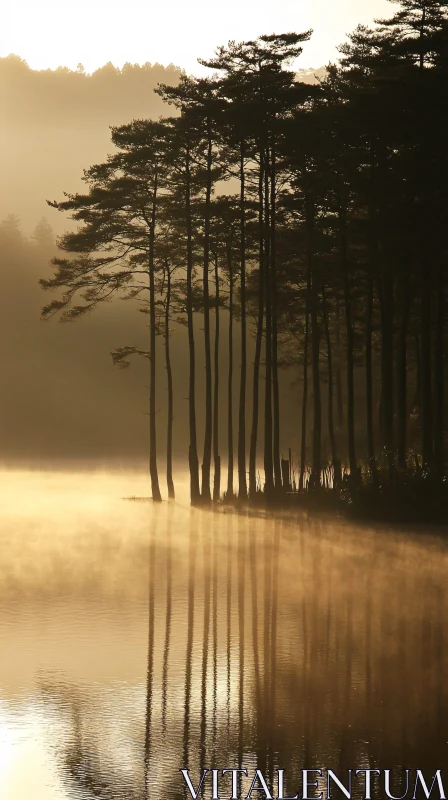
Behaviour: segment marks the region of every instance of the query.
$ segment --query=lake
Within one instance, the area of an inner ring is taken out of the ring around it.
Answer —
[[[180,500],[156,506],[142,499],[122,499],[149,495],[148,478],[141,472],[47,472],[5,471],[1,473],[0,538],[0,800],[62,800],[66,798],[179,798],[185,796],[179,768],[189,768],[196,785],[202,767],[262,769],[272,782],[277,768],[285,768],[287,790],[295,794],[302,767],[329,767],[341,775],[348,768],[418,768],[433,771],[444,766],[448,753],[448,607],[447,602],[448,546],[440,530],[358,525],[326,517],[252,514],[189,509],[186,478],[177,488]],[[230,776],[222,785],[220,797],[231,797]]]

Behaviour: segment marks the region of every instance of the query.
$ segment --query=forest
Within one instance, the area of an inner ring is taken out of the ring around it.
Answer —
[[[127,368],[135,355],[149,360],[149,467],[153,501],[162,500],[158,461],[163,448],[168,497],[175,497],[172,453],[174,409],[178,400],[170,350],[172,327],[180,322],[188,344],[188,459],[191,504],[230,503],[285,506],[295,502],[341,505],[376,514],[378,507],[447,514],[446,322],[448,70],[448,4],[437,0],[399,0],[391,17],[357,28],[340,48],[340,57],[316,84],[302,82],[292,66],[312,32],[264,35],[252,40],[220,47],[212,60],[199,62],[210,70],[210,77],[196,78],[182,74],[176,86],[160,83],[155,92],[173,111],[157,120],[139,119],[110,128],[114,153],[84,171],[85,190],[49,204],[78,223],[60,238],[51,276],[40,279],[44,290],[59,290],[42,309],[43,319],[77,320],[113,297],[136,301],[148,328],[148,347],[119,346],[111,354],[116,365]],[[294,370],[302,396],[295,416],[282,414],[280,385],[286,368]],[[156,423],[157,361],[166,367],[167,428],[162,449]],[[301,431],[298,463],[281,448],[286,426]],[[198,352],[205,362],[204,392],[197,393]],[[226,425],[226,448],[220,446],[219,428]],[[199,441],[197,420],[203,421],[203,441]],[[219,369],[225,351],[227,370]]]

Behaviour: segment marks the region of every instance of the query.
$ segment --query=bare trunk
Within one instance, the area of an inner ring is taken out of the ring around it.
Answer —
[[[157,191],[157,176],[153,188],[153,199],[150,232],[149,261],[149,284],[150,306],[150,402],[149,406],[150,428],[150,444],[149,461],[152,495],[153,501],[159,502],[162,500],[159,485],[157,463],[156,430],[156,335],[155,302],[154,258]]]
[[[426,263],[421,264],[421,283],[420,322],[421,364],[421,390],[420,411],[421,433],[423,467],[431,468],[433,464],[432,419],[431,358],[431,332],[430,328],[431,322],[430,295],[430,273],[428,273]]]
[[[227,256],[229,275],[229,315],[228,348],[228,465],[227,488],[227,498],[232,499],[234,495],[233,480],[234,459],[233,452],[233,298],[234,284],[232,254],[230,245],[228,243],[227,250]]]
[[[326,298],[325,285],[322,289],[323,310],[324,326],[326,339],[327,349],[328,383],[328,427],[334,475],[334,488],[336,488],[340,482],[341,478],[341,467],[337,452],[337,448],[334,427],[333,378],[333,365],[331,340],[328,316],[328,311]]]
[[[312,463],[312,474],[310,480],[312,488],[318,489],[321,485],[321,403],[320,382],[320,333],[318,321],[317,304],[318,291],[317,286],[317,280],[314,267],[314,205],[311,199],[307,201],[308,260],[311,284],[310,302],[312,359],[313,393],[313,440]]]
[[[368,457],[369,466],[372,482],[377,485],[378,479],[375,456],[373,425],[373,387],[372,364],[372,324],[373,302],[373,283],[370,271],[368,277],[366,312],[365,333],[365,348],[366,354],[365,358],[366,382],[366,418]]]
[[[219,286],[218,259],[215,255],[215,330],[214,353],[214,392],[213,425],[213,447],[214,469],[213,499],[216,503],[220,499],[221,467],[219,449],[219,349],[220,327],[219,300]]]
[[[389,477],[392,481],[394,473],[393,412],[393,279],[388,270],[382,280],[381,325],[382,387],[382,407],[383,439],[388,463]]]
[[[270,244],[269,210],[270,206],[269,181],[269,153],[267,149],[265,157],[265,262],[264,267],[265,289],[266,320],[265,333],[265,406],[264,415],[265,419],[264,430],[264,455],[265,491],[267,496],[272,497],[274,488],[273,471],[272,428],[272,331],[271,302],[272,298],[270,273],[271,271]]]
[[[207,504],[211,502],[210,478],[211,466],[212,438],[212,378],[210,324],[209,291],[210,232],[210,209],[212,182],[211,174],[212,160],[212,143],[210,121],[207,126],[208,132],[207,169],[205,207],[204,232],[203,290],[204,302],[204,336],[205,358],[205,426],[202,471],[202,501]]]
[[[433,265],[427,251],[428,243],[431,239],[426,220],[419,216],[418,220],[419,232],[420,299],[420,333],[421,377],[420,386],[421,390],[420,409],[422,464],[423,468],[432,468],[434,464],[433,433],[432,385],[431,374],[431,278]],[[425,162],[427,154],[424,143],[420,140],[418,153],[417,172],[417,192],[420,200],[423,201],[425,181]],[[424,3],[422,9],[422,14],[420,32],[420,58],[419,62],[420,74],[424,69],[424,46],[426,15],[426,4]],[[423,91],[423,80],[420,84],[420,91]]]
[[[397,386],[398,436],[398,464],[400,469],[406,469],[407,433],[407,337],[410,307],[410,290],[409,271],[405,266],[403,281],[403,307],[399,346]]]
[[[258,192],[259,202],[259,277],[258,300],[258,312],[256,336],[254,361],[253,386],[252,401],[253,399],[249,463],[249,497],[255,497],[257,489],[256,478],[256,461],[258,428],[259,406],[259,377],[263,329],[264,307],[264,245],[263,198],[264,177],[263,158],[260,153],[260,167]]]
[[[354,338],[352,322],[352,314],[350,293],[348,276],[346,272],[344,280],[345,288],[345,305],[347,341],[347,387],[348,407],[347,411],[348,433],[348,445],[350,472],[352,476],[356,475],[357,467],[355,449],[354,414]]]
[[[185,172],[186,181],[185,186],[185,194],[187,237],[187,319],[189,350],[189,429],[190,433],[189,456],[190,482],[190,491],[191,503],[195,506],[200,500],[199,475],[199,466],[197,450],[196,414],[195,401],[195,345],[194,336],[192,282],[193,272],[192,233],[191,202],[191,170],[189,145],[187,145],[186,155]]]
[[[167,439],[167,479],[168,497],[174,500],[175,494],[172,471],[172,444],[173,422],[173,390],[172,373],[170,355],[170,328],[169,330],[170,318],[171,284],[171,273],[168,265],[167,270],[167,290],[165,310],[165,359],[167,374],[168,404]]]
[[[279,395],[278,366],[278,340],[277,317],[277,287],[276,264],[276,157],[274,139],[274,135],[271,150],[271,174],[270,179],[271,183],[270,200],[270,253],[271,261],[270,280],[272,299],[272,380],[273,412],[273,458],[274,482],[276,490],[280,491],[282,487],[282,478],[280,458],[280,418]]]
[[[434,369],[435,383],[435,410],[434,427],[435,465],[437,474],[441,479],[445,473],[445,463],[444,440],[445,431],[444,426],[444,385],[445,377],[444,362],[445,356],[444,352],[445,308],[445,279],[443,262],[441,261],[438,272],[437,301],[436,341],[435,350],[435,365]]]
[[[346,230],[346,212],[340,203],[339,213],[340,253],[344,284],[344,296],[346,331],[347,388],[347,413],[348,435],[349,466],[352,478],[357,479],[357,468],[355,448],[355,412],[354,389],[354,335],[352,315],[351,290],[348,269]]]
[[[336,308],[336,346],[337,352],[336,375],[336,385],[337,407],[337,416],[338,420],[337,427],[338,429],[342,428],[344,423],[343,406],[342,381],[341,366],[340,332],[340,310],[339,299],[338,297]]]
[[[239,488],[238,492],[239,498],[245,500],[247,496],[246,463],[246,434],[245,421],[246,387],[247,350],[246,333],[246,269],[245,265],[246,249],[245,239],[246,231],[245,198],[245,170],[244,166],[245,148],[244,142],[241,142],[240,153],[240,226],[241,248],[240,264],[241,276],[240,294],[241,300],[241,366],[239,408],[238,447],[238,480]]]
[[[414,396],[414,400],[413,405],[415,409],[420,409],[421,397],[421,355],[420,338],[417,333],[414,338],[415,350],[416,372],[415,391]]]
[[[300,467],[299,490],[303,490],[306,470],[306,437],[307,415],[308,385],[308,350],[309,328],[309,312],[310,280],[310,268],[308,267],[306,299],[305,328],[303,366],[303,384],[301,424],[301,446]]]

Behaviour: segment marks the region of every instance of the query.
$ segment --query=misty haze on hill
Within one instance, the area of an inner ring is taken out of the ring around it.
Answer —
[[[43,215],[47,216],[54,230],[60,234],[67,226],[67,219],[48,209],[46,200],[60,199],[63,193],[83,190],[82,174],[91,164],[101,162],[111,150],[109,127],[126,123],[135,118],[153,118],[174,113],[154,91],[159,82],[175,86],[181,73],[180,68],[173,65],[166,67],[159,64],[125,64],[121,70],[109,63],[87,76],[80,64],[77,73],[62,67],[57,70],[32,70],[22,58],[13,55],[0,59],[0,103],[2,110],[0,125],[0,166],[2,178],[2,191],[0,195],[0,220],[12,213],[18,216],[28,233]],[[312,83],[324,75],[325,69],[299,71],[300,79]]]
[[[54,238],[70,225],[69,220],[48,207],[46,201],[61,198],[64,192],[83,191],[82,171],[103,158],[111,151],[109,126],[123,123],[134,117],[156,117],[163,113],[163,102],[153,91],[159,81],[176,84],[180,70],[159,65],[126,65],[121,71],[109,64],[90,75],[65,69],[34,71],[18,56],[0,59],[0,101],[3,111],[0,124],[2,191],[0,197],[0,287],[2,299],[1,332],[3,347],[0,412],[3,422],[0,441],[1,459],[8,462],[74,458],[145,457],[147,446],[146,365],[137,363],[127,374],[113,368],[109,351],[130,341],[143,343],[146,335],[145,322],[134,309],[122,303],[109,304],[77,325],[59,325],[55,319],[48,323],[40,321],[40,309],[48,299],[37,280],[51,274],[50,258],[56,253]],[[49,223],[38,225],[44,215]]]
[[[109,126],[123,124],[134,118],[156,118],[165,112],[163,100],[153,92],[159,82],[176,85],[180,74],[180,69],[173,66],[164,67],[158,64],[125,65],[121,71],[109,63],[89,76],[84,73],[81,64],[77,73],[66,69],[36,71],[29,68],[25,61],[16,56],[0,59],[0,101],[2,112],[0,127],[2,191],[0,198],[0,219],[11,213],[18,215],[27,231],[31,229],[43,214],[48,216],[54,229],[59,233],[66,227],[67,221],[47,209],[46,200],[59,199],[64,191],[81,191],[83,170],[103,159],[111,149]]]
[[[47,206],[46,200],[60,200],[65,192],[83,191],[82,171],[101,161],[112,151],[109,126],[123,124],[134,118],[153,118],[174,113],[154,91],[159,82],[175,85],[182,71],[176,66],[126,64],[120,71],[110,63],[88,76],[80,66],[77,72],[66,69],[34,71],[18,55],[0,59],[0,102],[2,109],[0,125],[2,191],[0,197],[0,284],[2,303],[0,333],[3,344],[0,402],[0,415],[4,422],[0,436],[0,458],[5,463],[70,459],[91,460],[146,460],[148,448],[148,360],[137,358],[129,371],[113,368],[109,351],[128,343],[147,350],[147,321],[132,303],[115,300],[75,323],[62,325],[54,319],[44,323],[40,319],[40,308],[51,299],[38,285],[38,279],[51,275],[50,259],[56,252],[54,238],[72,225],[68,218]],[[183,330],[174,324],[172,343],[173,369],[176,392],[174,453],[185,458],[187,447],[187,345]],[[285,371],[282,411],[297,416],[297,440],[284,442],[282,448],[297,447],[299,435],[299,386],[291,393],[291,385],[298,377],[289,370]],[[161,356],[158,365],[158,424],[160,451],[163,459],[166,419],[166,380]],[[198,335],[198,398],[203,396],[203,371],[201,342]],[[312,83],[325,73],[323,69],[300,71],[301,79]],[[227,315],[223,315],[222,379],[227,368],[225,342]],[[197,321],[198,333],[203,319]]]

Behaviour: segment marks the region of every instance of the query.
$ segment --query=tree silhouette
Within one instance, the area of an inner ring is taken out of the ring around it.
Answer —
[[[150,428],[150,471],[153,501],[161,501],[158,479],[156,436],[156,319],[155,296],[155,245],[158,205],[161,177],[165,168],[166,141],[163,135],[167,124],[142,121],[135,122],[112,130],[112,140],[121,151],[105,163],[90,168],[84,176],[90,190],[88,194],[69,196],[66,201],[51,204],[60,211],[71,211],[74,219],[83,222],[77,233],[68,233],[60,241],[60,248],[77,255],[69,259],[56,258],[53,262],[57,269],[54,279],[40,281],[43,288],[67,287],[61,300],[54,301],[43,309],[44,318],[61,311],[63,320],[73,320],[106,300],[114,293],[132,285],[133,280],[141,281],[143,275],[148,281],[150,318],[150,401],[149,406]],[[80,292],[83,302],[72,306],[73,298]]]
[[[275,34],[218,48],[215,58],[199,62],[214,71],[210,78],[181,77],[178,86],[159,85],[158,94],[177,109],[178,115],[155,122],[136,121],[113,130],[112,139],[119,151],[85,173],[90,192],[53,204],[82,223],[79,231],[62,237],[61,246],[75,255],[55,261],[55,278],[41,282],[45,288],[64,287],[64,296],[45,307],[43,315],[73,319],[116,293],[140,298],[142,274],[148,279],[151,450],[150,459],[153,496],[158,499],[155,410],[155,361],[157,322],[164,331],[168,392],[168,488],[174,494],[171,466],[173,400],[169,332],[173,295],[172,275],[177,271],[174,293],[177,318],[186,321],[189,355],[189,452],[191,503],[211,503],[211,462],[214,466],[213,501],[220,500],[221,456],[219,445],[220,395],[220,339],[223,322],[228,325],[227,419],[227,502],[288,502],[294,466],[281,456],[286,437],[300,431],[299,494],[322,495],[322,488],[332,488],[332,502],[376,504],[379,496],[406,505],[405,497],[445,497],[446,439],[446,247],[445,243],[447,166],[444,147],[448,123],[443,97],[447,87],[448,4],[434,0],[402,0],[396,13],[370,27],[358,26],[341,48],[339,63],[328,65],[325,77],[315,85],[301,83],[291,67],[312,32]],[[293,420],[283,419],[279,400],[287,366],[298,378],[301,401]],[[203,318],[204,404],[197,405],[195,320]],[[240,347],[237,450],[238,488],[234,488],[233,395],[236,344]],[[199,479],[197,419],[205,409],[201,485]],[[264,486],[257,481],[257,449],[263,431]],[[235,194],[214,195],[218,183],[239,184]],[[253,356],[252,380],[248,381],[248,361]],[[84,303],[72,304],[79,291]]]

